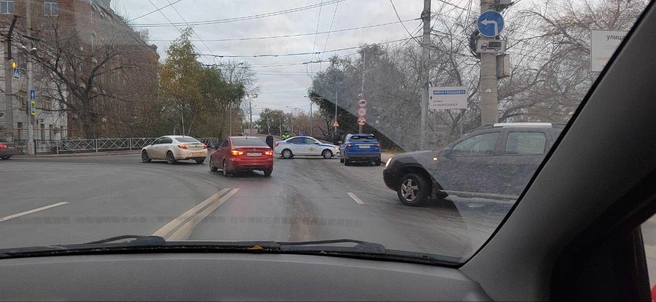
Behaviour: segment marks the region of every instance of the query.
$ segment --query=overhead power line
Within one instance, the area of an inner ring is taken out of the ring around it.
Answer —
[[[175,11],[178,15],[187,25],[191,30],[198,38],[202,43],[208,50],[212,55],[214,54],[207,44],[206,44],[193,28],[194,27],[189,26],[188,22],[186,20],[170,1],[171,0],[166,0]]]
[[[329,40],[335,18],[337,10],[339,6],[339,4],[338,2],[335,6],[335,9],[333,13],[333,17],[332,17],[329,29],[327,35],[328,33],[324,46],[323,51],[324,53],[327,47],[328,41]]]
[[[274,36],[253,37],[241,38],[236,38],[214,39],[206,39],[203,41],[210,42],[217,42],[240,41],[258,40],[273,39],[294,37],[309,36],[316,34],[314,33],[301,33],[299,34],[280,35]],[[318,34],[325,34],[350,31],[377,27],[393,25],[400,23],[399,21],[394,21],[396,22],[391,22],[371,25],[356,27],[342,29],[322,32],[318,32]],[[150,41],[173,41],[173,39],[150,39]],[[402,20],[401,22],[407,22],[419,20],[421,18],[415,18],[411,19]]]
[[[399,21],[405,30],[411,38],[421,45],[421,43],[416,37],[415,39],[412,33],[410,33],[410,32],[402,21],[395,6],[393,2],[393,0],[389,0],[392,6],[396,16]]]
[[[313,55],[317,55],[323,52],[301,52],[299,53],[273,54],[267,54],[245,55],[212,55],[217,57],[234,58],[262,57],[283,57],[290,56]],[[329,50],[325,51],[326,53],[356,49],[358,49],[362,46],[352,46],[354,47],[349,47]],[[404,41],[409,38],[403,38],[401,39],[393,40],[384,42],[380,42],[372,43],[370,44],[387,44]],[[208,54],[197,54],[205,56]]]
[[[321,14],[322,10],[322,6],[320,6],[319,9],[319,13],[318,15],[316,27],[314,40],[312,52],[314,53],[316,45],[317,35],[320,23]],[[323,4],[323,0],[322,0],[320,4],[322,5]]]
[[[348,0],[328,0],[330,1],[325,1],[319,4],[315,4],[289,9],[267,13],[254,15],[230,18],[222,19],[208,20],[192,22],[188,23],[191,25],[205,25],[218,24],[242,21],[264,18],[280,15],[298,12],[311,9],[318,8],[323,6],[335,4],[341,2]],[[159,23],[147,23],[142,24],[135,24],[132,26],[139,27],[167,27],[171,25],[185,25],[180,23],[175,24]]]
[[[438,0],[436,1],[441,2],[448,5],[461,10],[465,11],[469,10],[465,8],[451,3],[445,0]]]
[[[150,12],[149,12],[145,14],[139,16],[135,18],[133,18],[127,21],[128,23],[141,18],[157,12],[160,10],[155,10]],[[178,0],[174,2],[160,8],[161,9],[165,8],[182,1],[183,0]]]
[[[152,0],[149,0],[149,1],[156,9],[156,10],[160,12],[165,19],[169,21],[169,23],[173,25],[181,34],[183,33],[181,29],[179,29],[175,24],[174,26],[173,23],[168,17],[164,12],[153,3]],[[196,46],[192,43],[190,44],[197,50],[195,51],[199,51]],[[207,56],[206,54],[205,56]]]

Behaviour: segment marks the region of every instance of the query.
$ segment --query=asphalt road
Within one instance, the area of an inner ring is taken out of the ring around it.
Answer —
[[[348,238],[380,243],[391,249],[425,252],[453,257],[469,257],[484,243],[498,225],[508,209],[508,205],[483,203],[475,199],[455,198],[452,206],[433,204],[418,209],[401,205],[394,192],[386,188],[382,179],[382,167],[368,166],[345,166],[336,159],[305,158],[275,159],[272,177],[264,177],[260,171],[225,177],[219,172],[210,172],[207,163],[181,162],[172,166],[163,162],[141,163],[138,153],[113,156],[18,158],[0,162],[0,248],[36,245],[86,242],[124,234],[161,235],[168,239],[211,240],[254,240],[299,241]],[[645,224],[644,234],[649,257],[656,259],[656,223]],[[656,272],[655,262],[650,260],[650,270]]]

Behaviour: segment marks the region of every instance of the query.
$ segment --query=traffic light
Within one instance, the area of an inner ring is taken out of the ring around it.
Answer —
[[[30,103],[30,114],[33,116],[37,115],[36,114],[36,102],[35,100],[31,100]]]
[[[18,65],[14,60],[11,64],[12,68],[16,69],[18,66]]]

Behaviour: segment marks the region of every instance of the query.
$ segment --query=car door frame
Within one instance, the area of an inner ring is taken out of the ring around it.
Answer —
[[[510,127],[508,128],[503,128],[499,152],[492,171],[494,179],[500,179],[499,187],[502,191],[498,194],[518,197],[527,186],[529,181],[544,159],[552,144],[551,128],[516,128]],[[506,149],[510,133],[539,133],[544,135],[545,141],[545,146],[542,154],[515,154],[507,153]]]
[[[314,156],[320,156],[323,150],[322,149],[319,144],[321,143],[321,142],[314,138],[310,137],[304,137],[304,141],[306,142],[307,155]],[[309,150],[314,147],[315,147],[316,145],[316,150]],[[312,143],[307,143],[309,141]]]
[[[221,145],[217,150],[216,152],[217,154],[216,159],[218,159],[219,160],[214,162],[215,166],[218,162],[221,166],[218,166],[219,170],[220,168],[221,170],[223,161],[226,159],[226,155],[227,153],[231,148],[230,149],[231,142],[230,138],[225,138]]]
[[[165,159],[166,157],[167,152],[168,152],[174,143],[173,142],[173,138],[164,136],[163,138],[162,136],[162,142],[159,144],[158,149],[157,148],[160,158]],[[169,142],[165,142],[165,140],[172,140]]]
[[[152,159],[162,159],[159,152],[159,148],[161,144],[163,137],[158,137],[151,143],[150,148],[148,148],[149,153],[149,157]]]

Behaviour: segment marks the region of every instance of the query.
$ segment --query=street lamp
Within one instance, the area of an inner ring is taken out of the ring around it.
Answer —
[[[295,107],[287,106],[285,107],[290,108],[290,129],[293,135],[293,110],[295,110],[299,111],[303,109]]]

